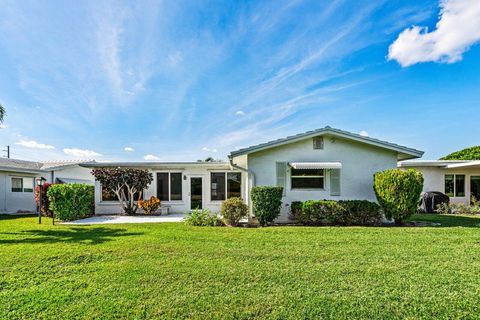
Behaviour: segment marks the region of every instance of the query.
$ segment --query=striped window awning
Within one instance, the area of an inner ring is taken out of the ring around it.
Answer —
[[[343,167],[342,166],[341,162],[290,162],[289,164],[292,168],[297,169],[340,169]]]

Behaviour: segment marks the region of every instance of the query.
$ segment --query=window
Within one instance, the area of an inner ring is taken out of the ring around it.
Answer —
[[[221,201],[233,197],[241,197],[241,172],[211,172],[211,201]]]
[[[322,136],[318,136],[313,138],[313,149],[324,149],[324,141]]]
[[[101,201],[113,201],[117,202],[118,201],[118,197],[117,196],[114,192],[109,189],[108,189],[101,187]],[[134,195],[134,201],[138,201],[139,199],[139,192],[136,192]],[[124,191],[126,196],[127,196],[128,192],[126,188],[126,186]],[[143,191],[142,193],[142,200],[143,198]]]
[[[177,173],[163,172],[158,172],[157,175],[157,197],[162,201],[178,201],[182,200],[182,173],[176,172]]]
[[[11,183],[11,191],[14,192],[22,192],[23,190],[23,179],[21,178],[13,178],[12,176]]]
[[[228,173],[227,174],[227,198],[236,197],[241,197],[241,173],[237,172],[230,172]]]
[[[449,196],[450,197],[465,197],[465,175],[456,175],[450,174],[452,175],[445,175],[445,194]]]
[[[182,200],[182,173],[170,173],[170,200],[174,200],[179,201],[177,200]]]
[[[211,173],[211,199],[212,201],[217,200],[225,200],[225,173],[223,172],[221,173]]]
[[[23,178],[23,192],[33,192],[34,190],[34,179],[32,178]]]
[[[297,169],[291,168],[291,189],[324,189],[324,169]]]

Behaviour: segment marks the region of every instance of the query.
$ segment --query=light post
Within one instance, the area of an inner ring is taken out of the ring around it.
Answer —
[[[41,218],[42,212],[41,214],[42,204],[42,193],[43,185],[46,180],[46,179],[42,177],[39,179],[37,179],[37,184],[39,187],[39,203],[38,216],[39,222],[37,223],[41,224]]]

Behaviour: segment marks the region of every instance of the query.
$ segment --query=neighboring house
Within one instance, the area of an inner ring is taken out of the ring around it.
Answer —
[[[4,159],[0,158],[0,213],[11,213],[34,212],[36,208],[34,196],[34,191],[36,180],[42,177],[48,182],[63,183],[86,183],[93,184],[94,179],[89,170],[79,166],[79,163],[86,161],[76,161],[38,162],[10,159]]]
[[[373,186],[373,176],[376,172],[396,167],[399,160],[419,158],[423,155],[422,151],[332,128],[327,127],[231,152],[228,162],[197,162],[175,163],[147,162],[85,163],[80,165],[88,168],[103,167],[128,167],[145,168],[153,173],[154,181],[144,193],[146,198],[156,196],[161,199],[162,204],[170,207],[171,212],[183,213],[196,207],[207,208],[213,211],[218,211],[222,201],[229,197],[240,196],[249,204],[249,196],[252,186],[275,185],[284,187],[282,214],[278,221],[284,221],[288,219],[289,206],[292,201],[318,199],[362,199],[375,201]],[[102,189],[100,184],[96,182],[95,204],[96,214],[122,213],[120,206],[112,194]]]
[[[452,203],[462,203],[469,204],[473,196],[478,200],[480,197],[480,160],[470,161],[440,160],[432,160],[430,161],[403,161],[398,164],[398,168],[413,168],[418,170],[423,174],[424,180],[424,186],[423,191],[439,191],[448,195]]]

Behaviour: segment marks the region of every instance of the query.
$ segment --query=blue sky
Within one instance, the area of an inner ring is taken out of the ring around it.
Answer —
[[[7,110],[7,116],[0,130],[0,144],[11,146],[13,158],[38,160],[84,158],[103,160],[196,160],[212,156],[223,160],[231,150],[328,125],[354,132],[366,131],[370,136],[424,150],[425,158],[434,159],[455,150],[479,144],[480,79],[479,4],[477,0],[416,1],[175,1],[112,2],[108,1],[4,1],[0,7],[0,102]]]

